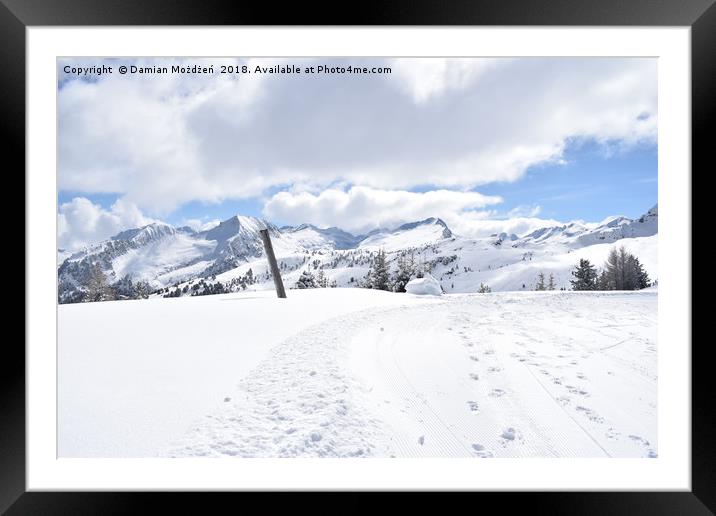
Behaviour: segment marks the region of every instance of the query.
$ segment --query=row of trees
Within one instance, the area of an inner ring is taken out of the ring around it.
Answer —
[[[133,282],[129,276],[125,276],[114,284],[109,284],[106,276],[98,263],[94,263],[90,269],[86,292],[75,300],[78,302],[88,302],[105,301],[123,299],[147,299],[152,292],[152,289],[146,281]]]
[[[329,287],[333,288],[337,287],[337,282],[334,280],[329,283],[324,271],[321,268],[316,275],[308,270],[304,270],[295,285],[296,288],[300,289],[321,288],[325,288]]]
[[[553,273],[550,273],[549,278],[547,283],[545,283],[545,275],[541,270],[538,275],[537,282],[535,288],[536,291],[542,291],[549,290],[551,291],[556,289],[555,279]]]
[[[637,257],[629,253],[623,246],[618,249],[611,249],[603,268],[600,273],[587,259],[580,259],[579,263],[571,273],[574,279],[570,280],[573,290],[639,290],[651,286],[651,280]]]
[[[414,254],[401,253],[397,259],[397,267],[395,272],[391,275],[389,266],[387,262],[385,251],[381,249],[375,257],[366,276],[362,280],[359,284],[360,287],[381,290],[397,292],[405,292],[407,283],[413,278],[420,278],[424,276],[424,267],[415,262]]]

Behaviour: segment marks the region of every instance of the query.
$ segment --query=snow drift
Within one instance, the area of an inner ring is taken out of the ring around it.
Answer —
[[[434,277],[429,274],[425,274],[423,278],[414,278],[407,283],[405,287],[407,293],[418,295],[442,295],[442,289],[439,282]]]

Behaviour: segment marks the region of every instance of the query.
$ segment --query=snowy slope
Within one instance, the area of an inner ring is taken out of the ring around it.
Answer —
[[[371,234],[360,242],[359,248],[376,250],[382,249],[388,252],[392,252],[412,247],[435,243],[453,237],[452,233],[445,223],[441,219],[433,218],[429,218],[419,222],[404,224],[393,230],[389,231],[378,231]]]
[[[522,292],[424,297],[362,289],[317,289],[290,292],[287,300],[276,300],[275,294],[250,292],[206,297],[80,304],[60,306],[58,388],[59,455],[63,457],[219,456],[228,457],[652,457],[657,455],[656,292]]]
[[[277,301],[275,291],[172,299],[136,300],[60,305],[58,319],[58,403],[59,455],[65,457],[83,457],[154,456],[173,436],[178,437],[208,410],[222,406],[224,393],[232,390],[237,382],[259,364],[271,349],[290,336],[326,319],[372,307],[390,307],[411,301],[402,296],[362,289],[324,289],[319,293],[295,290],[286,300]]]

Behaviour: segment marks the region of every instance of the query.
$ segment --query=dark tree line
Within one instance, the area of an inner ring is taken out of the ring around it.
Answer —
[[[600,274],[588,260],[582,259],[572,272],[573,279],[570,280],[573,290],[639,290],[651,286],[651,280],[638,258],[630,253],[623,247],[611,250]]]
[[[60,303],[70,303],[93,302],[116,300],[137,299],[146,299],[154,292],[148,282],[144,281],[133,281],[129,275],[125,276],[111,285],[99,262],[94,262],[89,267],[84,288],[75,288],[61,296],[59,300]]]

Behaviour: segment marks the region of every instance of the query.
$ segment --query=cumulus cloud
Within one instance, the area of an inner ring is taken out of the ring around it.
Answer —
[[[435,58],[413,59],[398,58],[389,62],[390,66],[395,69],[399,80],[398,85],[410,95],[416,103],[421,103],[451,90],[459,90],[469,85],[490,69],[510,61],[509,59],[484,58],[461,59],[457,58]]]
[[[191,218],[193,219],[185,219],[183,225],[187,226],[195,231],[204,231],[212,228],[217,226],[221,221],[217,219],[205,220],[197,219]]]
[[[58,222],[58,248],[73,251],[80,249],[85,246],[108,238],[127,228],[140,227],[156,221],[143,215],[139,208],[135,205],[122,199],[115,201],[108,210],[84,197],[75,197],[70,201],[59,205]]]
[[[201,63],[272,66],[276,64],[390,66],[392,74],[340,75],[224,75],[206,76],[160,75],[106,75],[92,81],[71,79],[60,74],[58,156],[59,188],[84,193],[112,192],[153,216],[164,216],[189,201],[218,202],[228,199],[255,198],[270,190],[290,188],[316,192],[342,183],[382,190],[413,190],[424,186],[465,191],[491,182],[517,181],[531,165],[560,161],[567,143],[575,138],[591,139],[613,146],[657,141],[656,59],[594,58],[458,59],[345,59],[182,60],[182,64]],[[139,65],[170,65],[177,60],[139,60]],[[72,64],[99,64],[89,58]]]
[[[453,232],[462,236],[474,238],[479,238],[501,233],[514,234],[518,236],[523,236],[537,229],[547,227],[563,225],[565,223],[554,219],[547,219],[531,216],[520,216],[500,217],[493,213],[477,213],[466,212],[455,214],[448,214],[444,219]]]
[[[264,208],[264,214],[269,218],[296,224],[306,222],[323,227],[335,225],[348,231],[359,232],[370,230],[379,227],[394,227],[404,222],[421,220],[432,216],[443,217],[481,209],[501,202],[501,198],[496,196],[486,196],[476,192],[463,192],[443,190],[434,190],[421,193],[396,190],[380,190],[367,187],[354,186],[347,191],[336,189],[328,189],[318,194],[307,192],[279,192],[268,200]]]

